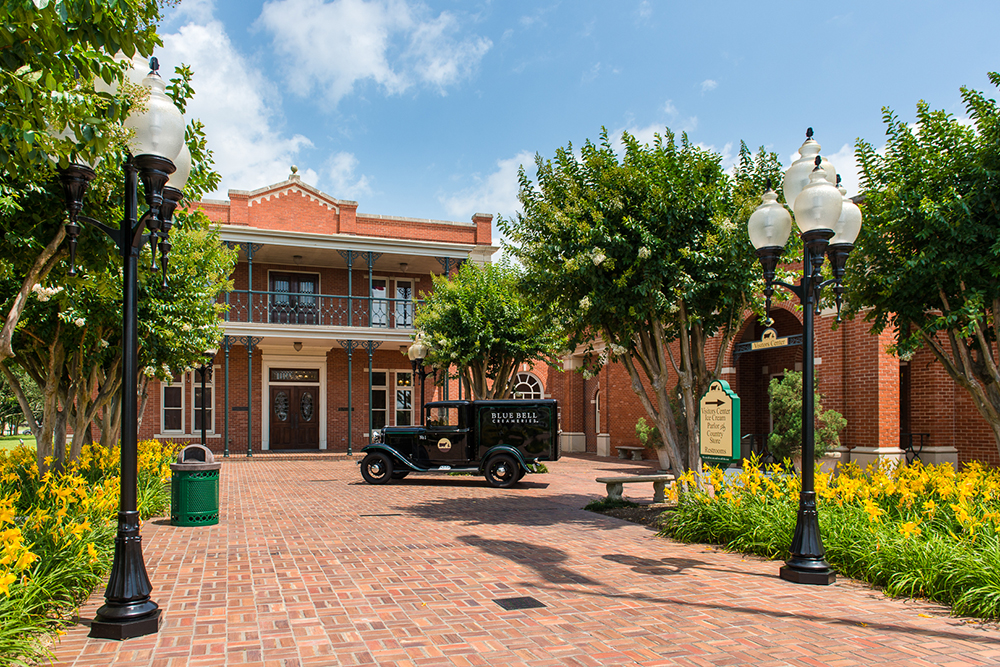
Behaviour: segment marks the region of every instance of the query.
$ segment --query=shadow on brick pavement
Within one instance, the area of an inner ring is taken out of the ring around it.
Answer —
[[[580,509],[605,491],[594,479],[607,473],[647,473],[653,464],[570,454],[512,490],[492,489],[480,478],[412,476],[384,487],[363,484],[354,461],[316,456],[225,462],[222,472],[222,519],[218,526],[181,528],[159,519],[143,525],[144,549],[156,600],[165,611],[160,633],[123,642],[88,639],[86,624],[75,625],[56,647],[58,665],[155,667],[237,665],[245,667],[327,665],[668,665],[691,666],[722,665],[1000,665],[1000,632],[995,625],[950,617],[944,607],[918,601],[892,600],[858,582],[842,579],[830,587],[799,586],[778,579],[778,563],[659,538],[652,529]],[[101,603],[102,587],[80,611],[89,620]],[[635,488],[634,499],[650,501],[653,489]],[[530,597],[538,607],[516,608]]]

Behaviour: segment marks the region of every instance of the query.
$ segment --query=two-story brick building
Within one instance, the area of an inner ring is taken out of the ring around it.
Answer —
[[[487,262],[497,248],[491,245],[492,214],[477,214],[467,223],[358,213],[358,202],[337,199],[307,184],[294,171],[286,181],[252,191],[229,191],[229,201],[202,201],[196,205],[218,224],[225,242],[239,251],[238,265],[233,275],[234,289],[221,297],[228,306],[224,341],[205,379],[207,443],[214,449],[246,453],[248,444],[253,451],[291,449],[349,451],[367,442],[370,427],[411,423],[419,406],[411,365],[405,354],[413,333],[414,297],[432,289],[431,275],[453,272],[464,261]],[[201,373],[197,370],[176,376],[172,383],[154,383],[143,418],[142,436],[191,441],[201,435]],[[435,395],[428,381],[427,396]]]
[[[449,274],[465,261],[488,262],[497,248],[492,243],[492,215],[476,214],[467,223],[358,213],[358,202],[337,199],[304,182],[293,172],[286,181],[252,191],[229,191],[229,201],[202,201],[197,204],[220,228],[223,240],[240,251],[232,291],[220,297],[229,305],[223,344],[205,378],[207,444],[217,451],[306,450],[355,453],[368,442],[371,428],[414,423],[421,401],[460,396],[458,382],[436,387],[428,378],[423,397],[406,355],[413,333],[414,299],[432,289],[431,275]],[[1000,464],[991,432],[964,391],[955,385],[927,351],[902,362],[885,351],[892,341],[891,332],[872,337],[864,321],[846,321],[834,329],[834,312],[824,312],[816,321],[816,372],[826,407],[840,411],[849,421],[841,439],[858,462],[901,457],[900,444],[922,445],[924,461],[977,459]],[[587,451],[614,456],[613,444],[636,444],[635,423],[644,414],[624,367],[611,363],[592,378],[573,371],[581,366],[580,356],[569,355],[561,368],[522,366],[517,392],[527,397],[547,397],[559,399],[563,452]],[[771,430],[766,396],[768,381],[802,364],[801,315],[787,302],[772,310],[778,336],[790,339],[786,346],[749,351],[764,330],[752,312],[745,315],[739,336],[723,351],[717,338],[708,348],[709,362],[724,354],[722,376],[742,398],[742,432],[763,437]],[[195,441],[201,430],[201,372],[179,374],[172,383],[153,383],[143,420],[142,437]]]

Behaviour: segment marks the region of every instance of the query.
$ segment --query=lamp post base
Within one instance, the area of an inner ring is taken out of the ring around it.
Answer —
[[[91,630],[88,636],[92,638],[123,640],[158,633],[162,619],[162,609],[156,609],[151,615],[136,619],[132,619],[120,621],[107,621],[94,619],[91,624]]]
[[[836,572],[829,568],[817,570],[806,570],[796,569],[786,565],[780,568],[779,574],[781,579],[795,583],[803,584],[822,585],[832,585],[836,580]]]

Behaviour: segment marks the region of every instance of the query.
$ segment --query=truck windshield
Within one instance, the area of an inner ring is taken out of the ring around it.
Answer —
[[[463,428],[464,424],[461,423],[460,412],[456,406],[436,406],[428,408],[427,420],[426,423],[427,427],[436,428],[446,427],[451,428]]]

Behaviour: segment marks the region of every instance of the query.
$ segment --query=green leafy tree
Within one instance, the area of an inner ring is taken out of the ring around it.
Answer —
[[[110,3],[99,0],[3,0],[4,23],[0,35],[0,214],[9,216],[18,213],[34,217],[25,205],[25,197],[39,194],[52,173],[49,155],[63,164],[74,154],[92,161],[114,147],[123,136],[121,124],[133,99],[126,84],[121,95],[95,90],[94,82],[125,84],[126,66],[114,54],[148,56],[160,41],[155,30],[163,3],[159,0],[133,0]],[[19,254],[0,256],[0,278],[16,274],[22,281],[16,296],[5,302],[0,330],[0,361],[13,355],[11,339],[32,289],[43,281],[58,261],[65,233],[61,226],[30,224],[4,227],[4,235]],[[76,139],[61,138],[60,133],[65,128],[75,132]]]
[[[555,355],[563,349],[564,345],[550,319],[538,317],[541,309],[523,297],[517,288],[524,275],[508,261],[480,266],[466,261],[452,278],[434,276],[434,288],[416,312],[415,323],[429,349],[426,363],[444,370],[455,365],[476,399],[508,398],[512,396],[517,373],[522,363],[540,361],[556,362]]]
[[[970,393],[979,412],[991,426],[1000,452],[1000,370],[996,344],[1000,336],[1000,114],[995,101],[977,91],[962,87],[961,92],[971,123],[966,123],[945,112],[931,110],[925,102],[918,103],[915,125],[902,121],[890,109],[882,109],[888,139],[884,151],[877,151],[873,145],[859,139],[855,150],[862,172],[864,226],[849,261],[854,270],[848,270],[849,302],[853,312],[863,312],[874,333],[893,328],[896,333],[895,352],[906,359],[920,348],[928,348],[955,382]],[[1000,74],[990,73],[990,82],[1000,87]]]
[[[116,443],[120,429],[121,345],[121,259],[113,242],[99,230],[86,223],[78,245],[79,276],[69,277],[63,260],[66,251],[60,247],[66,208],[61,189],[50,164],[35,182],[21,183],[19,205],[0,209],[0,257],[9,258],[0,265],[0,294],[11,307],[4,328],[10,352],[0,363],[0,372],[18,397],[21,408],[36,437],[39,468],[60,467],[64,462],[68,429],[74,434],[68,456],[75,458],[91,435],[90,425],[96,421],[105,445]],[[229,287],[228,278],[235,261],[235,253],[224,247],[202,213],[175,213],[168,287],[163,289],[159,272],[140,271],[139,305],[141,386],[144,390],[151,377],[165,377],[200,363],[202,351],[222,337],[217,293]],[[88,190],[84,213],[113,225],[124,218],[123,148],[108,149]],[[194,166],[184,194],[193,201],[218,184],[200,122],[192,120],[185,135]],[[181,108],[192,94],[190,69],[181,65],[167,90]],[[19,366],[42,391],[42,410],[33,409],[26,399],[28,392],[13,371]],[[52,239],[44,252],[33,259],[34,249],[45,239]],[[46,254],[44,271],[34,271]]]
[[[801,455],[802,443],[802,407],[803,387],[802,372],[786,371],[783,378],[773,378],[768,385],[769,409],[774,425],[768,439],[768,450],[778,460],[788,459]],[[839,434],[847,424],[846,419],[839,413],[833,410],[824,410],[821,405],[821,394],[814,389],[815,439],[815,455],[820,456],[839,446]],[[818,377],[814,383],[818,387]]]
[[[781,170],[776,156],[762,151],[753,157],[744,144],[734,178],[724,172],[719,154],[693,146],[684,135],[679,144],[669,130],[648,146],[623,133],[621,157],[603,130],[598,144],[587,141],[577,155],[571,145],[557,150],[553,161],[536,157],[537,183],[520,173],[520,199],[524,213],[499,224],[510,240],[510,252],[525,265],[527,298],[563,328],[573,346],[588,346],[588,373],[610,359],[620,361],[628,371],[634,391],[664,442],[658,451],[663,468],[700,467],[697,419],[699,398],[722,370],[723,354],[710,365],[704,351],[710,338],[718,334],[725,349],[739,329],[740,320],[750,303],[760,277],[744,223],[759,200],[766,176],[777,178]],[[607,354],[596,353],[598,342],[606,344]],[[676,386],[670,381],[671,371],[679,379]]]

